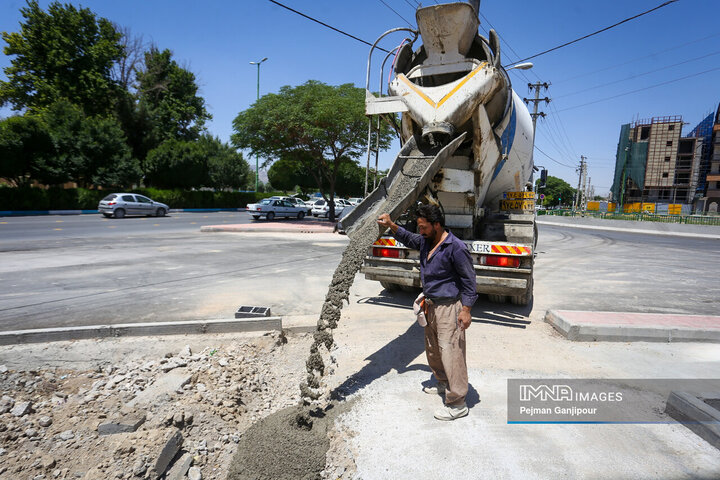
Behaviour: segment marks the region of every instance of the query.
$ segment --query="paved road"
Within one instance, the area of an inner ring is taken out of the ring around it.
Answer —
[[[213,212],[205,213],[179,212],[163,217],[128,217],[121,219],[108,219],[98,214],[13,217],[0,217],[0,251],[10,251],[14,249],[25,250],[28,241],[44,241],[44,245],[61,244],[66,240],[100,238],[133,235],[158,235],[169,233],[196,231],[201,225],[214,224],[245,224],[255,222],[246,212]],[[322,222],[326,220],[310,217],[305,220]],[[291,222],[294,220],[278,219],[273,222]],[[259,223],[267,220],[258,220]]]
[[[106,220],[95,216],[11,218],[0,226],[0,328],[4,330],[56,326],[231,317],[239,305],[266,305],[288,322],[313,324],[323,300],[325,290],[348,239],[334,234],[217,234],[198,232],[203,224],[248,222],[246,213],[219,213],[203,214],[181,213],[165,218]],[[553,308],[592,310],[716,314],[720,307],[711,282],[720,259],[716,241],[541,226],[536,269],[536,293],[533,309],[491,304],[482,298],[475,310],[476,316],[500,322]],[[382,287],[359,276],[355,288],[365,296],[383,300]]]

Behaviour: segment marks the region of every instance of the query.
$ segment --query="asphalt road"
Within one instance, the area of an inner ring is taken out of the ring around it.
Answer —
[[[334,234],[199,233],[201,225],[250,222],[245,213],[221,212],[217,213],[180,213],[164,218],[103,219],[99,216],[0,218],[0,329],[8,330],[57,326],[220,318],[229,318],[240,305],[263,305],[290,321],[314,323],[324,298],[326,288],[348,239]],[[535,299],[532,307],[499,306],[481,298],[474,311],[478,318],[503,312],[518,318],[551,308],[612,311],[667,312],[693,314],[717,314],[719,301],[712,283],[720,258],[718,241],[541,226],[535,277]],[[354,289],[365,297],[388,298],[378,283],[366,281],[359,274]]]
[[[113,237],[127,235],[156,235],[194,231],[202,225],[213,224],[245,224],[255,222],[246,212],[211,212],[205,213],[179,212],[169,214],[165,217],[126,217],[122,219],[106,218],[99,214],[11,217],[0,217],[0,251],[11,251],[15,249],[24,249],[28,241],[41,241],[60,245],[67,240]],[[327,220],[310,217],[305,219],[320,222]],[[286,219],[273,220],[279,222],[294,221]]]

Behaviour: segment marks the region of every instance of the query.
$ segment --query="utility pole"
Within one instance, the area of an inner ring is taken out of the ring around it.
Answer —
[[[523,98],[524,103],[528,104],[533,103],[533,113],[530,114],[533,122],[533,146],[535,139],[536,125],[537,117],[540,116],[544,118],[547,115],[543,112],[538,112],[538,104],[543,101],[547,104],[551,101],[547,96],[541,99],[540,96],[540,89],[543,88],[547,90],[550,84],[537,82],[539,83],[533,84],[529,83],[528,86],[529,91],[535,90],[535,98],[530,99],[526,98]],[[537,195],[537,191],[534,176],[535,167],[533,158],[533,167],[531,171],[531,177],[530,179],[533,185],[533,192]],[[531,156],[534,157],[534,148],[531,152]]]
[[[541,88],[548,89],[551,84],[545,83],[538,83],[532,84],[528,84],[529,92],[535,90],[535,98],[523,98],[523,101],[527,104],[533,103],[533,112],[530,114],[532,118],[533,124],[533,139],[534,141],[536,126],[536,121],[539,116],[544,118],[547,115],[543,112],[538,112],[538,104],[543,101],[547,104],[551,101],[547,96],[543,98],[540,98],[540,92]]]
[[[573,212],[575,212],[579,207],[580,209],[582,204],[584,195],[583,196],[583,191],[585,187],[584,181],[585,179],[587,165],[585,161],[587,157],[581,156],[580,166],[575,170],[579,173],[578,185],[575,198],[573,205]]]
[[[258,61],[248,62],[252,65],[257,65],[257,95],[256,99],[259,100],[260,88],[260,65],[269,58],[266,57]],[[259,157],[256,153],[256,159],[255,192],[259,191],[258,190],[259,180]]]

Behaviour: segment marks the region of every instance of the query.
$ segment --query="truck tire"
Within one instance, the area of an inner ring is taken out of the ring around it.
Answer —
[[[533,281],[532,277],[530,277],[526,291],[523,295],[511,296],[509,297],[512,304],[516,305],[523,306],[529,305],[532,299],[533,295]]]
[[[397,284],[390,282],[384,281],[380,281],[381,286],[385,289],[389,291],[394,291],[398,290],[400,286]]]
[[[488,294],[489,301],[493,303],[497,303],[502,304],[506,302],[506,298],[508,298],[504,295],[492,294]]]

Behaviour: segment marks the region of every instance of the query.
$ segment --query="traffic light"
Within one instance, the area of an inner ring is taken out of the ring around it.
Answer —
[[[540,184],[539,182],[538,188],[543,188],[546,186],[547,176],[547,171],[546,169],[542,169],[540,175]]]

